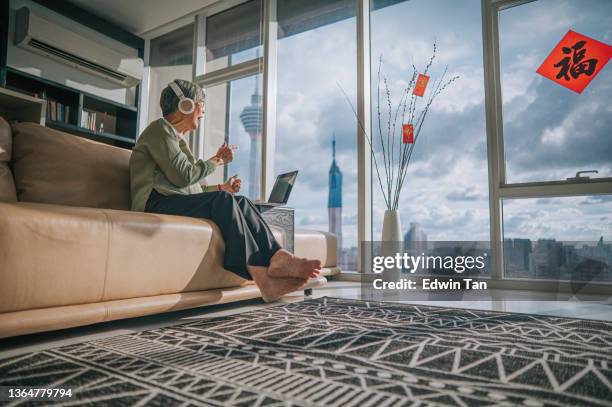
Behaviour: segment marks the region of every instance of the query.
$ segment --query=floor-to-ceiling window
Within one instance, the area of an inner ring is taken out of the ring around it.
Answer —
[[[423,97],[409,95],[408,104],[417,102],[416,117],[424,106],[437,81],[448,66],[447,78],[459,76],[432,104],[419,136],[415,141],[398,206],[402,227],[402,234],[407,240],[452,241],[489,241],[488,179],[482,47],[481,12],[481,0],[439,0],[435,1],[421,0],[402,1],[371,0],[371,92],[372,142],[376,151],[383,185],[386,188],[386,178],[397,180],[399,155],[404,147],[402,136],[402,124],[413,124],[407,114],[403,123],[400,115],[396,121],[395,110],[400,101],[402,90],[409,84],[414,66],[419,74],[424,72],[436,46],[435,58],[428,72],[430,79]],[[380,239],[385,203],[375,174],[373,178],[373,229],[374,241]],[[389,170],[385,175],[382,148],[396,152]],[[391,122],[391,143],[386,140],[389,125],[386,79],[393,111]]]
[[[504,277],[509,278],[530,278],[556,280],[612,281],[612,247],[610,243],[612,232],[612,195],[594,195],[601,187],[603,181],[612,176],[612,114],[610,110],[610,95],[612,91],[612,70],[603,69],[581,93],[575,92],[535,72],[569,29],[597,40],[609,43],[612,38],[612,3],[604,0],[583,1],[573,0],[536,0],[498,10],[502,124],[503,134],[503,161],[500,166],[504,173],[501,207],[502,228],[504,241]],[[587,43],[584,61],[592,57]],[[561,72],[561,61],[555,67]]]
[[[339,238],[339,266],[344,270],[357,270],[357,137],[356,120],[339,87],[344,89],[354,105],[356,96],[356,0],[277,0],[278,35],[276,148],[274,158],[274,172],[278,174],[297,169],[299,174],[289,202],[296,212],[296,228],[307,228],[334,232]]]
[[[221,174],[224,180],[237,174],[242,181],[241,194],[253,199],[259,199],[259,184],[261,164],[261,109],[261,73],[256,75],[225,82],[206,88],[207,95],[206,110],[206,131],[207,143],[211,151],[226,141],[237,148],[234,152],[234,160],[217,174],[217,181],[222,183]]]
[[[262,123],[262,77],[260,64],[262,48],[262,0],[251,0],[207,17],[205,37],[205,77],[213,79],[206,79],[202,82],[206,92],[206,102],[203,139],[203,151],[211,156],[224,141],[236,147],[233,162],[209,178],[209,182],[222,182],[231,176],[238,175],[242,181],[242,194],[252,199],[260,198]],[[247,70],[234,70],[242,64],[255,63]]]

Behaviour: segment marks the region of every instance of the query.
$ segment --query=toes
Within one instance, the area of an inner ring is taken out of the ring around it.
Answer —
[[[273,277],[280,278],[286,277],[301,278],[311,278],[317,276],[321,268],[321,262],[318,260],[310,260],[303,258],[294,258],[289,262],[282,265],[277,264],[268,268],[268,274]]]
[[[308,260],[304,259],[307,261],[308,266],[314,269],[319,269],[321,268],[321,264],[320,260]]]

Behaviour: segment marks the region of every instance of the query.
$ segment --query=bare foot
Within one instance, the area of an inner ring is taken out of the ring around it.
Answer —
[[[276,252],[272,257],[270,266],[268,269],[268,275],[277,278],[285,278],[289,277],[306,279],[315,277],[320,273],[321,263],[319,260],[310,260],[296,257],[288,251],[281,249]]]
[[[268,275],[267,269],[263,267],[253,267],[249,266],[249,271],[260,291],[265,302],[272,302],[291,292],[302,289],[306,284],[308,280],[299,278],[274,278]]]

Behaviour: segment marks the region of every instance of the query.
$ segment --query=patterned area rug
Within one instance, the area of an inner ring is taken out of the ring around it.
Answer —
[[[108,338],[0,360],[0,385],[60,386],[73,388],[74,404],[186,406],[204,405],[223,406],[278,406],[301,405],[346,406],[528,406],[612,406],[612,323],[521,314],[322,298],[259,310],[244,314],[197,321],[175,326]]]

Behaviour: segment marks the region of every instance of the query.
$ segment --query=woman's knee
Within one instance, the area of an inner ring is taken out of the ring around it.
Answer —
[[[240,207],[244,208],[252,205],[252,202],[245,196],[239,195],[235,195],[234,197],[236,201],[239,205]]]
[[[219,191],[214,193],[218,195],[215,198],[215,204],[218,206],[226,207],[231,208],[235,207],[237,205],[237,201],[234,198],[233,194],[230,193],[225,191]]]
[[[217,194],[217,199],[226,200],[234,200],[234,195],[226,191],[216,191],[215,194]]]

